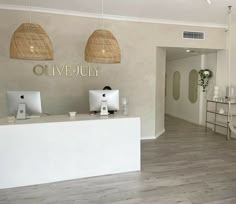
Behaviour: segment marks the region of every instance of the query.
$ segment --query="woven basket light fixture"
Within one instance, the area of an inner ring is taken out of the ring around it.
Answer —
[[[36,24],[28,23],[22,23],[16,30],[13,35],[11,39],[10,48],[10,58],[16,59],[33,60],[53,60],[54,56],[52,44],[47,34],[40,25]]]
[[[116,39],[110,31],[106,30],[96,30],[90,37],[88,40],[85,50],[85,60],[88,62],[106,64],[111,64],[120,63],[121,59],[120,48]]]

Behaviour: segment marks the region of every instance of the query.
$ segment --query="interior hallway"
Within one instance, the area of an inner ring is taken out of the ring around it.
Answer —
[[[234,140],[227,142],[222,135],[214,135],[211,131],[205,133],[205,128],[168,116],[166,118],[166,133],[155,141],[146,141],[142,142],[142,172],[107,176],[42,185],[4,190],[0,190],[0,204],[142,204],[154,204],[195,203],[210,203],[219,204],[236,203],[236,141]]]

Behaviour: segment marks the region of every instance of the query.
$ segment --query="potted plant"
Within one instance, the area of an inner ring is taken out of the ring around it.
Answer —
[[[213,72],[211,70],[207,69],[202,69],[204,70],[200,70],[199,73],[201,80],[200,78],[200,83],[199,85],[203,87],[203,92],[206,92],[207,91],[207,87],[209,83],[209,81],[213,76]]]

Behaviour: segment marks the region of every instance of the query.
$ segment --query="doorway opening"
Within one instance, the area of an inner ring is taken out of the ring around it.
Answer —
[[[209,49],[184,48],[169,47],[165,48],[166,52],[166,60],[165,95],[165,117],[169,116],[181,119],[199,125],[205,125],[206,100],[213,97],[214,87],[216,83],[217,59],[217,54],[218,50]],[[208,69],[212,71],[213,75],[207,87],[206,92],[203,92],[203,89],[200,85],[199,87],[200,81],[199,71],[202,70]]]

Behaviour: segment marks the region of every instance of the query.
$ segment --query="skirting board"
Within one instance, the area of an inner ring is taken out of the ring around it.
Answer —
[[[197,125],[201,125],[202,124],[198,124],[200,123],[192,120],[191,120],[188,118],[183,117],[178,115],[167,113],[165,114],[176,118],[178,118],[186,121]],[[203,124],[203,126],[204,126],[204,125]]]
[[[160,137],[164,132],[165,134],[165,129],[163,129],[163,130],[156,134],[155,136],[143,137],[140,139],[144,141],[145,140],[155,140]]]
[[[166,130],[164,128],[163,130],[156,134],[156,139],[160,137],[161,135],[165,133]]]

